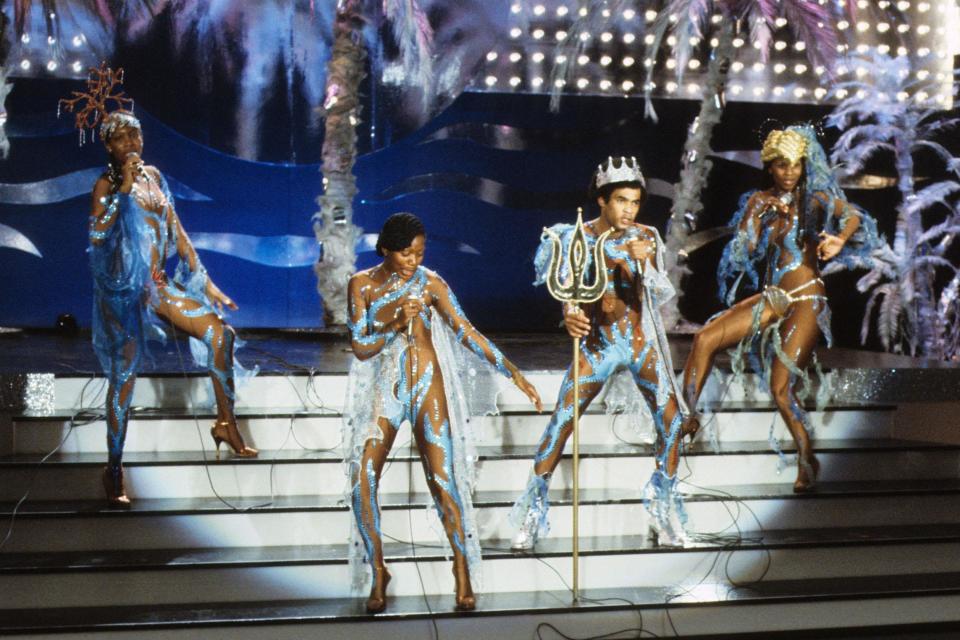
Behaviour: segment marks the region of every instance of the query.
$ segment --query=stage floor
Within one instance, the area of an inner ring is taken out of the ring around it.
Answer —
[[[238,333],[247,344],[237,354],[245,367],[259,366],[262,374],[286,374],[309,373],[334,375],[347,373],[353,357],[345,334],[325,331],[242,330]],[[68,335],[43,330],[23,330],[0,334],[0,375],[30,373],[52,373],[59,376],[79,376],[102,375],[86,331]],[[514,363],[526,371],[553,371],[566,369],[570,361],[570,340],[565,334],[559,332],[550,334],[495,333],[488,335]],[[829,370],[852,369],[881,369],[935,370],[956,369],[956,364],[873,351],[821,347],[818,353],[822,365]],[[170,375],[201,371],[193,363],[186,342],[169,340],[165,345],[155,344],[151,346],[154,364],[144,368],[144,375]],[[675,368],[681,369],[690,351],[692,340],[691,335],[671,335],[670,340]],[[729,368],[729,359],[724,354],[718,357],[717,367]]]

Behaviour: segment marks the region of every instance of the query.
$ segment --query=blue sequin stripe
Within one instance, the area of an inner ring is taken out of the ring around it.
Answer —
[[[479,357],[490,362],[496,369],[500,373],[506,377],[511,377],[512,373],[507,369],[504,363],[504,357],[500,350],[489,340],[484,340],[490,353],[489,357],[476,337],[476,330],[468,320],[454,292],[447,287],[448,298],[456,316],[453,321],[461,323],[457,333],[457,339]]]
[[[778,251],[775,259],[771,259],[772,271],[772,284],[777,285],[785,274],[801,266],[803,259],[802,252],[797,243],[798,230],[797,227],[799,223],[798,217],[794,215],[791,221],[791,229],[787,234],[783,242],[791,260],[787,264],[782,267],[775,266],[779,263],[780,256]]]
[[[438,430],[434,432],[434,426],[428,413],[425,414],[424,435],[427,442],[441,449],[443,453],[443,459],[441,467],[446,479],[440,479],[436,473],[431,472],[431,480],[443,491],[449,496],[459,511],[461,523],[464,510],[462,501],[456,483],[452,463],[452,442],[449,421],[445,419],[439,424]],[[467,555],[463,540],[459,537],[459,532],[454,531],[451,536],[453,543],[462,554]],[[444,515],[439,500],[434,502],[439,516],[443,521]]]
[[[213,374],[219,381],[227,398],[232,401],[235,399],[235,394],[228,382],[233,378],[232,373],[217,367],[215,357],[217,351],[223,348],[232,349],[232,339],[230,339],[231,344],[224,346],[224,337],[228,332],[222,332],[215,347],[213,343],[215,330],[213,326],[209,326],[206,331],[202,339],[207,348],[207,365],[209,372]]]
[[[131,360],[131,366],[124,368],[115,377],[111,371],[111,383],[113,390],[110,400],[117,423],[117,429],[115,433],[108,428],[108,452],[111,462],[118,465],[121,459],[127,426],[127,417],[133,394],[128,394],[127,399],[121,404],[122,388],[135,372],[134,364],[138,358],[134,357]],[[114,368],[119,364],[114,362]]]
[[[364,521],[363,514],[362,492],[359,483],[365,479],[369,492],[369,512],[373,521],[373,528],[378,538],[382,538],[380,515],[376,502],[377,490],[376,476],[372,459],[368,459],[361,475],[354,487],[352,503],[358,528],[368,555],[368,559],[375,574],[379,567],[372,566],[372,561],[374,553],[374,543]]]
[[[90,239],[94,241],[100,241],[106,238],[110,230],[98,231],[95,228],[98,223],[102,225],[108,225],[116,213],[119,206],[119,195],[115,194],[108,199],[105,197],[100,198],[100,203],[106,207],[105,212],[98,218],[91,219],[89,235]]]

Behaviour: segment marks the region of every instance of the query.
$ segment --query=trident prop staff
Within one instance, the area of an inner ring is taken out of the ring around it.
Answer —
[[[552,241],[552,251],[546,283],[550,294],[557,300],[577,307],[581,304],[592,303],[601,298],[607,286],[608,278],[604,260],[603,245],[611,230],[604,231],[596,241],[593,248],[592,261],[595,273],[592,285],[586,283],[589,251],[582,219],[582,208],[578,208],[578,218],[565,261],[561,239],[549,229],[543,229]],[[573,466],[573,547],[572,551],[573,573],[573,601],[579,600],[579,535],[578,526],[579,490],[579,377],[580,337],[573,337],[573,344]]]

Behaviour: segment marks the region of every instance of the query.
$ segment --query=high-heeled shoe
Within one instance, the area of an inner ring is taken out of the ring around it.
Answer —
[[[818,475],[820,468],[820,464],[815,455],[810,454],[806,460],[804,456],[798,456],[798,475],[793,487],[794,493],[807,493],[815,490]]]
[[[386,608],[386,589],[391,579],[391,575],[384,566],[374,571],[374,577],[370,595],[366,602],[366,611],[369,613],[378,613],[383,612]]]
[[[220,460],[220,447],[221,443],[226,442],[233,451],[234,456],[244,458],[253,458],[258,456],[258,450],[247,446],[244,442],[242,437],[236,427],[236,422],[217,420],[211,428],[211,435],[214,440],[216,447],[216,458]]]
[[[123,470],[122,466],[116,466],[108,465],[103,468],[102,479],[108,503],[111,507],[122,508],[129,508],[132,504],[125,492]]]
[[[700,418],[698,414],[692,413],[683,421],[681,428],[681,438],[689,438],[690,443],[694,440],[701,427]]]
[[[455,579],[455,610],[460,611],[473,611],[476,607],[476,598],[473,592],[468,569],[465,561],[462,557],[454,560],[453,572]]]

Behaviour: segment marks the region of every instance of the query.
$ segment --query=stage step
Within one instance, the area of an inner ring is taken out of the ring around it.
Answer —
[[[57,606],[97,606],[105,597],[117,606],[205,601],[214,591],[220,599],[233,601],[351,597],[346,544],[311,547],[252,549],[150,550],[137,555],[114,552],[96,553],[5,555],[0,559],[0,586],[6,608]],[[952,553],[960,539],[959,525],[751,532],[700,541],[685,549],[666,549],[650,544],[645,536],[582,537],[581,542],[581,585],[586,589],[644,586],[664,587],[725,579],[736,583],[763,580],[949,572],[960,572],[960,555]],[[570,539],[544,540],[536,555],[513,555],[506,547],[484,544],[483,589],[492,593],[559,589],[571,579]],[[390,595],[443,594],[453,589],[449,561],[438,547],[387,543],[385,553],[393,578]],[[718,553],[726,554],[716,576],[711,569]],[[83,588],[92,578],[102,586],[95,592]]]
[[[639,588],[582,590],[580,602],[573,604],[569,591],[558,590],[480,595],[477,612],[453,613],[453,595],[391,596],[388,611],[372,617],[363,611],[363,598],[232,602],[215,601],[144,607],[100,604],[94,607],[9,610],[0,623],[0,634],[40,639],[67,633],[83,633],[82,637],[126,640],[147,636],[159,638],[191,638],[200,633],[209,640],[298,639],[305,637],[343,637],[378,640],[386,633],[398,640],[430,637],[435,629],[441,638],[473,636],[481,624],[486,637],[535,638],[539,624],[548,623],[572,637],[607,634],[619,629],[644,630],[644,637],[683,637],[692,640],[795,640],[802,637],[869,640],[915,638],[946,639],[960,624],[960,573],[939,572],[920,575],[883,575],[860,578],[803,579],[759,582],[736,588],[722,583],[706,582],[693,588]],[[751,629],[764,629],[762,635],[746,633]]]
[[[108,509],[102,500],[68,501],[26,501],[18,509],[12,533],[3,551],[27,552],[171,548],[340,544],[348,538],[352,515],[340,496],[286,496],[243,498],[138,499],[129,510]],[[707,490],[682,483],[691,532],[730,532],[739,527],[768,529],[949,523],[952,514],[960,512],[960,479],[902,481],[822,482],[814,494],[793,494],[791,477],[781,484],[724,486]],[[581,493],[581,534],[608,535],[612,530],[627,535],[644,535],[649,523],[639,490],[588,489]],[[383,533],[404,540],[433,543],[440,539],[425,515],[432,507],[428,494],[381,494]],[[513,533],[507,518],[517,492],[481,492],[474,497],[480,535],[486,539],[507,542]],[[552,536],[571,536],[571,491],[552,490],[550,519]],[[13,504],[0,504],[0,518],[10,518]]]
[[[0,421],[0,453],[46,453],[106,452],[106,425],[99,411],[74,417],[72,413],[59,411],[49,415],[15,415],[6,427]],[[339,449],[342,419],[339,413],[315,408],[292,407],[260,408],[238,410],[239,429],[251,446],[263,449],[303,448],[316,449]],[[152,452],[193,451],[214,446],[208,432],[215,416],[208,410],[194,414],[182,408],[154,409],[135,409],[130,418],[124,452]],[[706,418],[700,440],[720,440],[767,442],[772,424],[775,437],[785,442],[792,440],[775,408],[770,402],[732,403]],[[831,439],[884,438],[892,434],[897,412],[893,406],[836,404],[823,411],[808,406],[811,426],[818,437]],[[510,410],[495,416],[476,416],[471,421],[478,444],[537,445],[549,419],[549,413]],[[601,405],[596,405],[581,420],[581,442],[585,444],[616,444],[624,442],[653,442],[652,422],[635,423],[630,415],[603,415]],[[404,427],[401,437],[410,432]]]
[[[342,495],[346,480],[339,452],[327,451],[312,452],[301,450],[262,451],[257,459],[233,458],[228,452],[218,461],[212,449],[204,452],[134,453],[125,458],[125,481],[131,498],[211,497],[217,494],[234,496],[291,495]],[[913,480],[956,477],[960,462],[960,445],[891,440],[821,440],[817,449],[823,481]],[[105,462],[102,454],[66,454],[48,457],[42,465],[38,455],[0,456],[0,471],[6,480],[0,488],[0,500],[15,500],[28,491],[33,499],[81,500],[98,498],[103,492],[99,470]],[[789,476],[784,463],[765,442],[722,442],[718,451],[708,442],[697,442],[683,461],[684,476],[704,487],[720,484],[774,483],[782,481],[782,472]],[[585,445],[580,460],[580,487],[640,489],[654,471],[652,446],[616,445]],[[536,446],[479,446],[477,491],[521,491],[527,482]],[[399,442],[381,483],[382,492],[427,491],[419,458]],[[572,486],[572,462],[568,455],[555,472],[551,485],[557,488]]]

